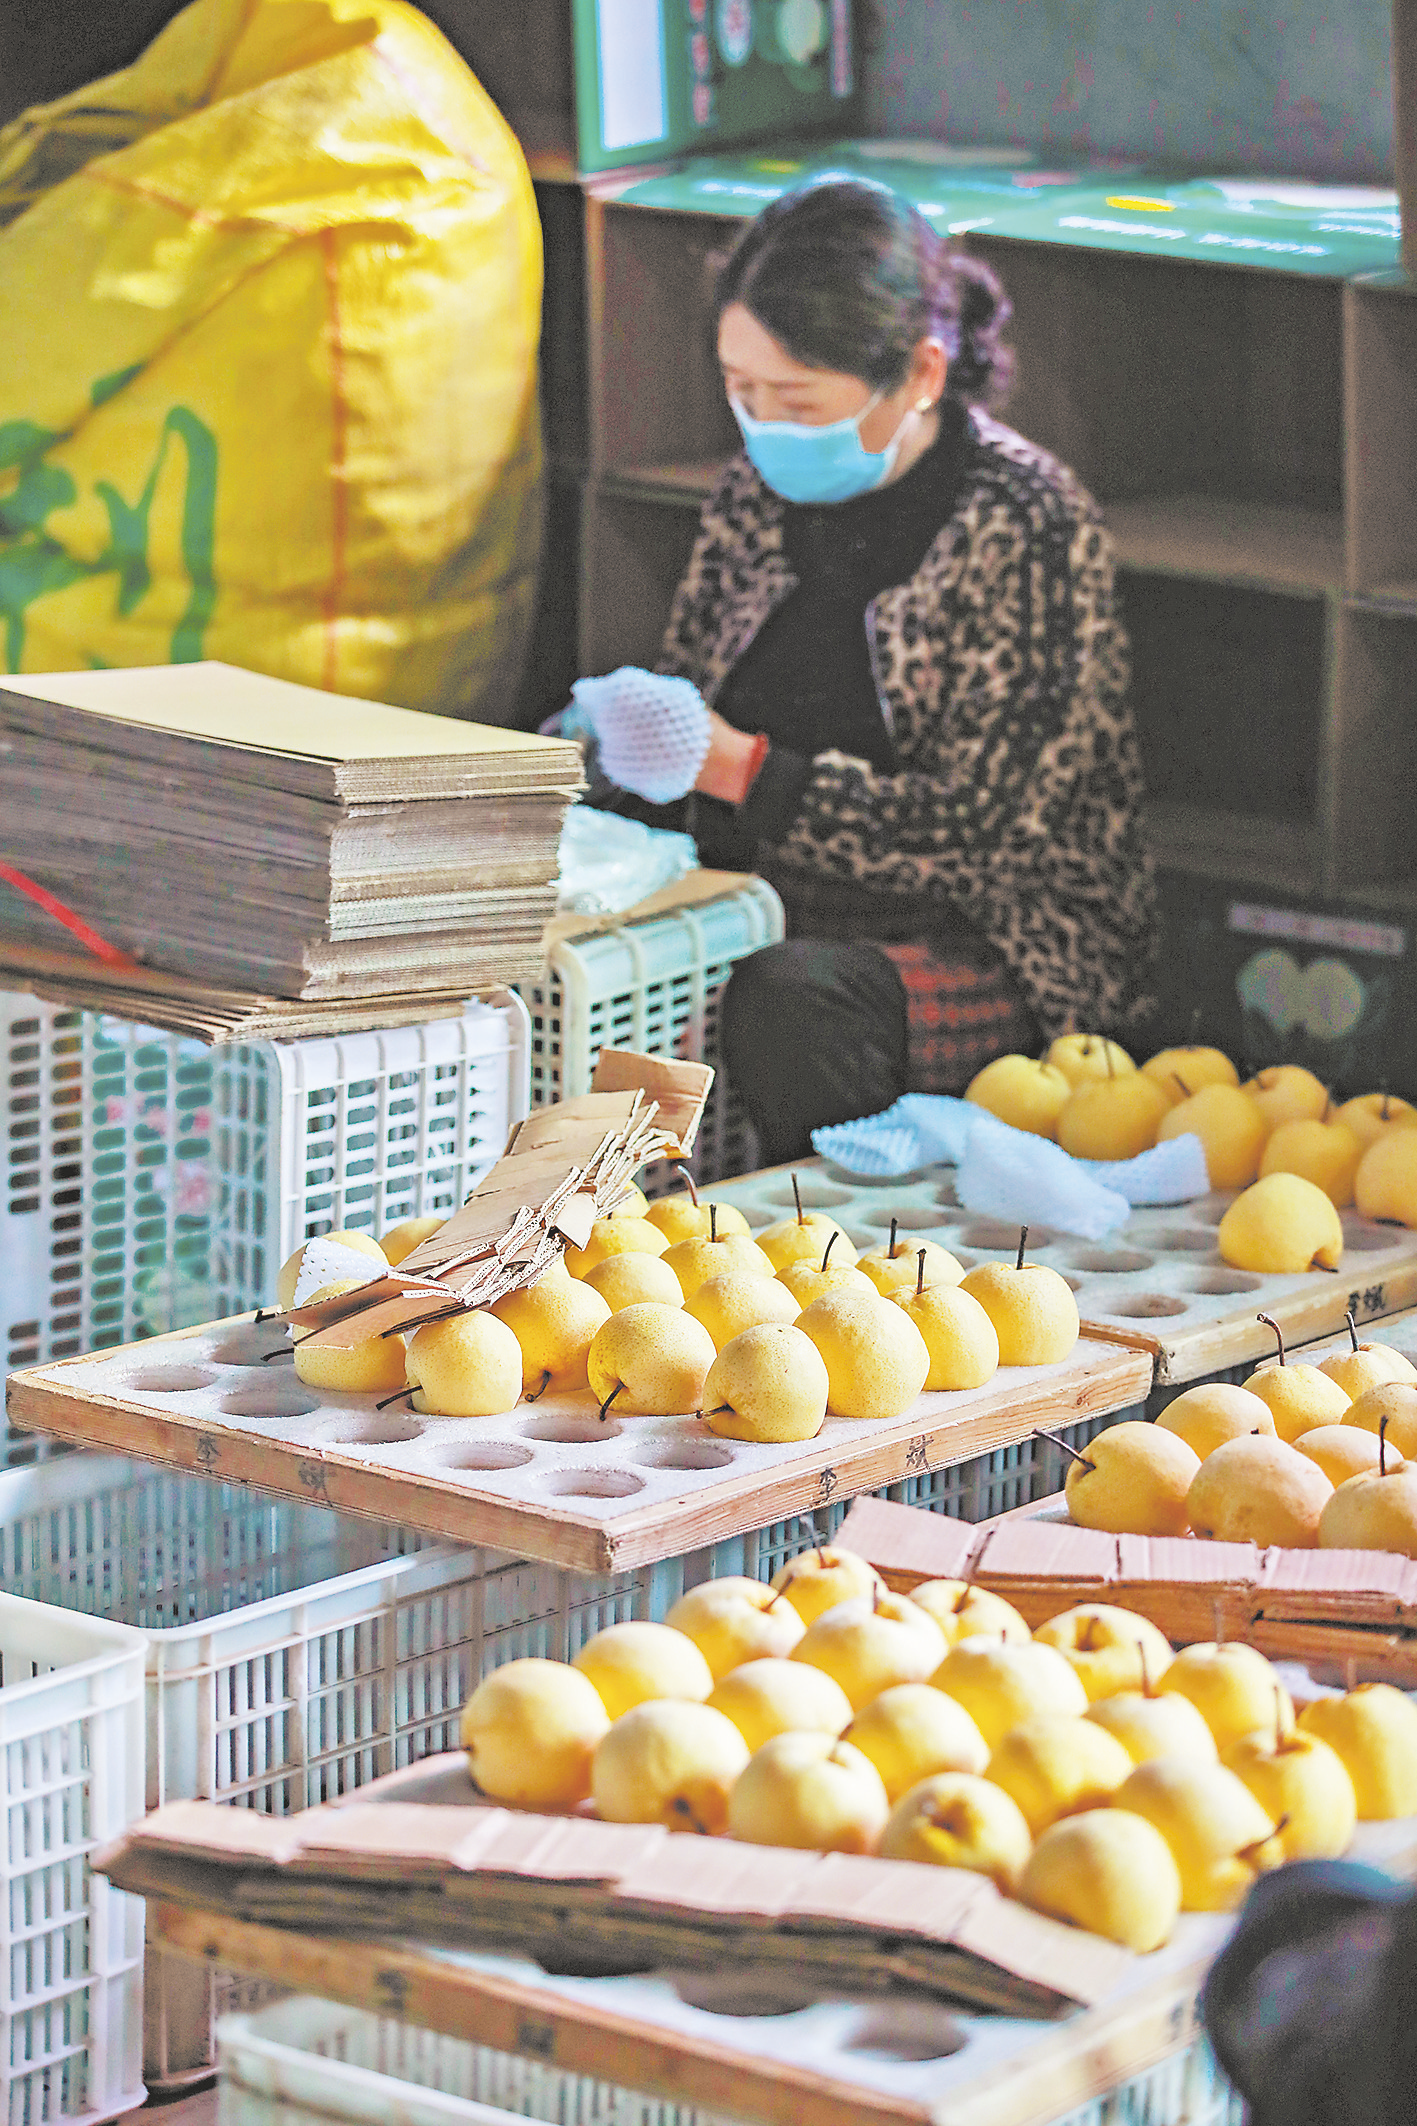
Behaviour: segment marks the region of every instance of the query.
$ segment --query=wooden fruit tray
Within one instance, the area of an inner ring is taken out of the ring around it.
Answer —
[[[545,2062],[563,2070],[659,2094],[677,2104],[768,2126],[840,2126],[844,2117],[872,2126],[1043,2126],[1141,2077],[1147,2118],[1207,2117],[1189,2083],[1209,2072],[1195,2043],[1198,1989],[1232,1922],[1221,1916],[1183,1915],[1168,1947],[1144,1958],[1117,1951],[1112,1976],[1092,2005],[1051,2020],[973,2011],[921,1996],[830,1997],[805,1980],[725,1958],[722,1972],[596,1977],[554,1977],[526,1958],[451,1950],[413,1941],[324,1935],[245,1917],[240,1886],[230,1895],[230,1870],[213,1870],[204,1887],[196,1866],[188,1884],[149,1904],[149,1930],[162,1945],[204,1961]],[[397,1802],[406,1838],[426,1800],[441,1816],[467,1778],[449,1759],[437,1759],[362,1790],[353,1802]],[[1350,1855],[1405,1877],[1417,1874],[1417,1820],[1359,1827]],[[1082,1963],[1094,1938],[1069,1935]],[[743,1850],[715,1840],[716,1856]]]
[[[7,1409],[11,1425],[320,1503],[422,1532],[589,1572],[614,1572],[673,1556],[1027,1439],[1037,1427],[1057,1428],[1138,1405],[1150,1387],[1151,1361],[1142,1351],[1086,1336],[1060,1365],[1002,1370],[980,1390],[922,1396],[901,1418],[887,1422],[828,1419],[815,1440],[773,1447],[718,1439],[695,1417],[599,1419],[590,1393],[550,1397],[497,1418],[427,1419],[404,1409],[378,1410],[374,1396],[339,1396],[304,1388],[292,1370],[283,1328],[243,1317],[171,1336],[16,1372],[8,1378]]]
[[[1292,1343],[1340,1332],[1350,1307],[1361,1322],[1417,1304],[1417,1232],[1342,1214],[1346,1251],[1339,1271],[1270,1275],[1236,1270],[1221,1260],[1215,1231],[1234,1194],[1214,1193],[1184,1205],[1139,1210],[1102,1242],[1086,1241],[1039,1226],[1029,1231],[1028,1254],[1062,1273],[1075,1291],[1082,1320],[1092,1333],[1126,1341],[1150,1353],[1156,1386],[1194,1381],[1273,1353],[1273,1336],[1255,1317],[1270,1312]],[[817,1159],[716,1184],[709,1193],[740,1208],[755,1230],[793,1213],[792,1171],[798,1174],[804,1208],[827,1210],[863,1250],[887,1239],[892,1216],[898,1217],[902,1241],[934,1240],[966,1265],[1013,1256],[1019,1229],[969,1213],[958,1204],[949,1167],[934,1167],[897,1181],[864,1180]]]

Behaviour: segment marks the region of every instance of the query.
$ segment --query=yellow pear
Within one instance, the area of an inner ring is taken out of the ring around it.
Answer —
[[[603,1417],[613,1404],[621,1414],[671,1415],[692,1413],[701,1407],[704,1382],[717,1354],[707,1330],[683,1310],[645,1301],[612,1313],[596,1333],[588,1355],[589,1386],[600,1404]]]
[[[747,1219],[737,1207],[702,1197],[685,1194],[659,1198],[647,1207],[643,1215],[662,1232],[668,1244],[696,1237],[708,1237],[713,1229],[726,1234],[751,1235]]]
[[[1177,1395],[1154,1421],[1158,1427],[1178,1435],[1202,1460],[1228,1439],[1259,1433],[1273,1435],[1275,1428],[1269,1406],[1254,1392],[1235,1384],[1217,1380],[1202,1383]]]
[[[521,1351],[524,1393],[538,1397],[555,1378],[558,1384],[587,1386],[586,1363],[593,1339],[612,1311],[604,1298],[586,1284],[569,1278],[549,1278],[507,1294],[487,1310],[513,1331]]]
[[[1034,1642],[1022,1644],[980,1637],[963,1640],[951,1647],[928,1681],[964,1706],[975,1721],[991,1752],[1008,1731],[1030,1717],[1046,1712],[1083,1715],[1087,1708],[1086,1692],[1074,1670],[1057,1649]]]
[[[963,1278],[959,1289],[978,1301],[992,1321],[999,1344],[999,1363],[1003,1366],[1036,1366],[1062,1362],[1073,1350],[1080,1330],[1076,1299],[1062,1275],[1045,1266],[1024,1261],[1027,1228],[1023,1228],[1015,1264],[991,1262],[978,1265]]]
[[[1290,1274],[1317,1268],[1336,1269],[1343,1258],[1344,1237],[1337,1209],[1321,1188],[1295,1173],[1272,1172],[1245,1189],[1227,1209],[1218,1228],[1217,1243],[1222,1258],[1233,1267],[1273,1274]]]
[[[1072,1519],[1077,1525],[1111,1533],[1165,1536],[1183,1535],[1189,1526],[1186,1499],[1201,1464],[1199,1458],[1176,1433],[1146,1421],[1129,1420],[1106,1428],[1078,1452],[1059,1440],[1071,1457],[1063,1493]]]
[[[904,1286],[888,1294],[919,1330],[929,1356],[929,1368],[924,1385],[926,1392],[955,1392],[981,1387],[993,1378],[999,1363],[999,1338],[989,1314],[973,1295],[954,1284],[926,1284],[916,1287]]]
[[[1130,1159],[1155,1144],[1159,1125],[1172,1109],[1164,1090],[1151,1078],[1134,1070],[1129,1074],[1079,1084],[1059,1116],[1055,1138],[1062,1149],[1077,1158],[1105,1161]]]
[[[1026,1822],[1012,1797],[984,1777],[966,1772],[949,1771],[932,1775],[907,1791],[896,1803],[879,1841],[880,1857],[960,1869],[989,1877],[1004,1894],[1015,1894],[1029,1857],[1031,1842]]]
[[[1357,1137],[1363,1151],[1389,1128],[1417,1122],[1417,1109],[1404,1100],[1383,1092],[1373,1092],[1350,1099],[1337,1109],[1335,1118]]]
[[[593,1754],[611,1724],[602,1701],[588,1680],[564,1662],[526,1657],[493,1670],[475,1689],[462,1710],[461,1737],[475,1784],[490,1800],[535,1810],[572,1809],[590,1793]]]
[[[877,1292],[876,1284],[856,1267],[829,1259],[834,1243],[834,1237],[828,1240],[821,1262],[800,1258],[785,1265],[777,1274],[777,1280],[796,1302],[799,1312],[829,1292],[848,1291]]]
[[[1272,1817],[1237,1776],[1222,1765],[1160,1757],[1137,1766],[1113,1796],[1113,1807],[1142,1817],[1161,1833],[1170,1849],[1180,1877],[1182,1911],[1223,1912],[1237,1908],[1260,1873],[1279,1865],[1284,1857]]]
[[[1350,1309],[1346,1315],[1351,1347],[1319,1361],[1319,1369],[1335,1381],[1354,1401],[1370,1388],[1398,1380],[1417,1385],[1417,1370],[1406,1357],[1392,1346],[1382,1342],[1359,1343],[1354,1313]]]
[[[1300,1435],[1295,1443],[1296,1450],[1317,1465],[1336,1489],[1350,1478],[1377,1472],[1382,1456],[1378,1435],[1353,1424],[1317,1426]],[[1407,1465],[1395,1448],[1387,1448],[1385,1456],[1390,1471]],[[1321,1521],[1320,1544],[1324,1548]]]
[[[974,1721],[962,1706],[925,1682],[907,1682],[888,1687],[856,1713],[842,1735],[872,1761],[881,1777],[892,1806],[921,1780],[941,1771],[983,1772],[990,1755]]]
[[[801,1310],[791,1293],[775,1278],[742,1271],[712,1278],[700,1285],[692,1297],[683,1303],[686,1311],[706,1327],[718,1352],[748,1328],[771,1322],[792,1324]]]
[[[642,1218],[648,1216],[649,1202],[642,1190],[635,1183],[628,1183],[612,1207],[613,1214],[634,1216]]]
[[[563,1259],[567,1270],[573,1278],[583,1278],[592,1269],[611,1255],[624,1252],[641,1252],[659,1256],[666,1252],[668,1244],[661,1232],[644,1218],[617,1211],[593,1221],[588,1241],[583,1248],[566,1247]]]
[[[774,1266],[764,1252],[752,1238],[739,1232],[707,1237],[699,1236],[675,1243],[666,1250],[664,1259],[678,1277],[684,1301],[691,1300],[704,1283],[731,1275],[774,1276]]]
[[[891,1685],[908,1682],[924,1682],[940,1666],[945,1654],[944,1637],[933,1620],[906,1597],[889,1591],[839,1604],[817,1617],[791,1652],[791,1659],[822,1669],[841,1685],[856,1713]]]
[[[1112,1079],[1136,1073],[1137,1067],[1133,1058],[1114,1041],[1092,1034],[1066,1034],[1053,1039],[1043,1061],[1063,1072],[1075,1089],[1082,1084]]]
[[[379,1244],[369,1235],[353,1229],[336,1229],[320,1237],[320,1245],[347,1250],[366,1258],[377,1267],[388,1267],[388,1260]],[[279,1310],[286,1313],[293,1305],[296,1286],[309,1242],[298,1247],[283,1263],[277,1277],[276,1290],[276,1303]],[[353,1289],[361,1280],[357,1275],[338,1279],[341,1289]]]
[[[1417,1466],[1396,1457],[1389,1463],[1381,1434],[1379,1469],[1351,1476],[1337,1485],[1323,1508],[1318,1531],[1318,1545],[1324,1549],[1373,1550],[1417,1558]]]
[[[682,1290],[677,1277],[663,1259],[648,1253],[627,1251],[607,1257],[588,1272],[580,1282],[603,1300],[611,1312],[618,1312],[631,1305],[647,1303],[676,1307],[684,1305]]]
[[[740,1732],[724,1715],[701,1703],[668,1699],[641,1703],[614,1721],[594,1752],[590,1789],[598,1815],[607,1822],[659,1824],[670,1830],[718,1835],[726,1826],[730,1793],[750,1758]]]
[[[1340,1758],[1352,1781],[1359,1821],[1380,1821],[1417,1814],[1417,1704],[1407,1694],[1385,1683],[1362,1684],[1340,1697],[1319,1697],[1306,1706],[1299,1717],[1299,1729],[1324,1741]]]
[[[903,1310],[871,1291],[827,1293],[804,1310],[795,1326],[814,1343],[826,1367],[829,1383],[827,1408],[835,1417],[890,1420],[908,1410],[921,1394],[931,1363],[923,1336]]]
[[[1163,1834],[1142,1816],[1106,1806],[1066,1817],[1047,1828],[1024,1867],[1018,1893],[1023,1902],[1038,1911],[1114,1941],[1139,1954],[1151,1953],[1170,1940],[1181,1906],[1181,1877]]]
[[[512,1331],[488,1311],[476,1310],[429,1323],[418,1329],[409,1342],[405,1359],[407,1383],[414,1389],[413,1404],[418,1411],[448,1417],[481,1417],[513,1410],[522,1392],[523,1364],[521,1349]]]
[[[860,1555],[840,1545],[819,1545],[796,1556],[778,1570],[770,1583],[775,1591],[783,1591],[808,1626],[829,1609],[845,1601],[886,1593],[885,1584],[872,1566]]]
[[[708,1700],[714,1680],[703,1654],[690,1638],[662,1623],[634,1620],[608,1626],[588,1639],[573,1658],[572,1666],[595,1687],[612,1722],[640,1703],[660,1699]]]
[[[1076,1714],[1039,1714],[1010,1730],[995,1747],[987,1766],[987,1777],[1011,1796],[1019,1806],[1035,1841],[1051,1823],[1069,1815],[1106,1804],[1134,1769],[1132,1759],[1121,1743],[1099,1726]]]
[[[1191,1045],[1164,1049],[1151,1057],[1141,1066],[1142,1072],[1160,1084],[1173,1104],[1198,1093],[1210,1084],[1239,1087],[1239,1075],[1234,1063],[1221,1051],[1212,1047]]]
[[[802,1260],[819,1263],[828,1244],[835,1237],[835,1259],[839,1265],[851,1267],[857,1258],[855,1246],[838,1222],[821,1210],[804,1211],[796,1174],[791,1177],[796,1208],[794,1217],[773,1223],[759,1235],[759,1244],[769,1260],[773,1273],[778,1273],[791,1262]]]
[[[1409,1461],[1417,1460],[1417,1384],[1395,1380],[1365,1390],[1348,1407],[1340,1420],[1344,1425],[1359,1428],[1376,1437],[1382,1427],[1387,1442]]]
[[[1268,1406],[1278,1438],[1292,1443],[1304,1432],[1316,1426],[1347,1422],[1351,1405],[1344,1388],[1316,1365],[1288,1363],[1282,1331],[1273,1316],[1262,1314],[1256,1317],[1270,1328],[1278,1345],[1277,1360],[1264,1363],[1243,1385]]]
[[[1233,1745],[1224,1758],[1225,1766],[1237,1775],[1276,1824],[1276,1835],[1286,1861],[1337,1858],[1346,1851],[1356,1827],[1356,1799],[1353,1783],[1341,1759],[1320,1737],[1291,1725],[1256,1731]]]
[[[347,1349],[313,1344],[303,1332],[294,1350],[294,1372],[306,1386],[341,1394],[375,1394],[404,1387],[406,1383],[406,1347],[401,1336],[363,1338]],[[335,1298],[361,1287],[362,1279],[339,1279],[315,1291],[311,1304]]]
[[[1158,1757],[1188,1758],[1211,1763],[1219,1761],[1214,1737],[1197,1707],[1179,1693],[1128,1691],[1090,1704],[1086,1717],[1103,1727],[1125,1748],[1137,1765]]]
[[[798,1731],[818,1732],[840,1736],[852,1720],[852,1708],[840,1686],[823,1671],[785,1658],[760,1657],[732,1670],[716,1684],[707,1702],[734,1722],[752,1753],[777,1734]]]
[[[919,1584],[909,1591],[911,1600],[933,1618],[943,1633],[947,1648],[970,1636],[993,1636],[1019,1644],[1028,1642],[1033,1635],[1020,1613],[998,1594],[959,1580],[935,1580]]]
[[[813,1850],[865,1854],[873,1851],[891,1812],[883,1784],[870,1760],[848,1743],[818,1732],[787,1732],[768,1740],[754,1753],[735,1784],[729,1800],[727,1828],[731,1838],[750,1843]]]
[[[777,1443],[815,1438],[825,1421],[829,1386],[827,1368],[815,1345],[797,1326],[772,1321],[750,1327],[722,1348],[710,1365],[702,1391],[701,1413],[708,1428],[718,1436],[748,1441]]]
[[[892,1218],[890,1238],[859,1256],[857,1266],[883,1296],[892,1296],[898,1288],[916,1289],[922,1282],[920,1256],[925,1256],[923,1282],[926,1287],[958,1285],[964,1274],[963,1267],[952,1254],[934,1242],[899,1239],[897,1219]]]
[[[1293,1704],[1270,1663],[1256,1650],[1239,1642],[1197,1642],[1179,1651],[1160,1683],[1161,1694],[1177,1694],[1188,1699],[1205,1718],[1221,1754],[1241,1738],[1273,1721],[1278,1706],[1287,1725],[1293,1723]]]
[[[1068,1076],[1055,1065],[1016,1054],[997,1057],[976,1074],[967,1087],[964,1097],[1013,1127],[1051,1139],[1055,1136],[1059,1116],[1073,1089]]]
[[[1320,1519],[1334,1488],[1319,1464],[1280,1438],[1260,1435],[1235,1438],[1215,1450],[1200,1466],[1188,1493],[1187,1514],[1196,1536],[1219,1541],[1301,1548],[1317,1547]]]
[[[1224,1082],[1210,1082],[1176,1104],[1157,1128],[1158,1143],[1193,1133],[1202,1143],[1210,1186],[1214,1191],[1244,1188],[1255,1180],[1269,1128],[1263,1115],[1244,1088]]]
[[[1280,1124],[1269,1137],[1260,1160],[1260,1179],[1279,1173],[1295,1174],[1319,1188],[1340,1210],[1353,1202],[1354,1183],[1362,1149],[1356,1137],[1340,1123],[1318,1119],[1299,1119]]]
[[[1282,1065],[1260,1070],[1243,1086],[1260,1110],[1270,1133],[1290,1120],[1321,1118],[1331,1104],[1328,1089],[1313,1073],[1300,1066]]]
[[[1364,1152],[1355,1177],[1354,1198],[1357,1210],[1365,1219],[1386,1221],[1410,1227],[1417,1226],[1417,1129],[1410,1124],[1383,1132]]]
[[[1064,1655],[1082,1681],[1089,1703],[1158,1682],[1173,1659],[1170,1641],[1149,1619],[1114,1604],[1086,1603],[1072,1607],[1041,1624],[1033,1635],[1038,1642],[1053,1646]]]
[[[391,1267],[397,1267],[413,1250],[442,1229],[450,1213],[443,1212],[407,1220],[395,1225],[382,1235],[379,1244],[385,1259]]]
[[[759,1658],[781,1658],[789,1655],[806,1628],[792,1605],[763,1582],[742,1577],[727,1577],[703,1582],[687,1591],[670,1607],[664,1622],[692,1639],[707,1661],[715,1686],[727,1673]]]

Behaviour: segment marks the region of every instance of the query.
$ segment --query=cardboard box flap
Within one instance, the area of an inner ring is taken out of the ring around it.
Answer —
[[[867,1558],[878,1570],[924,1580],[966,1578],[969,1558],[980,1538],[978,1529],[968,1523],[863,1494],[853,1501],[833,1541]]]
[[[296,1819],[301,1829],[298,1847],[287,1863],[299,1870],[348,1874],[364,1867],[369,1874],[387,1877],[392,1870],[407,1879],[415,1875],[441,1878],[450,1868],[476,1866],[489,1847],[494,1846],[507,1819],[506,1811],[411,1802],[365,1803],[337,1811],[315,1810]]]
[[[1034,1912],[1009,1898],[997,1896],[995,1900],[966,1906],[954,1930],[954,1946],[982,1958],[1015,1976],[1089,2008],[1107,1996],[1139,1961],[1132,1953],[1119,1945]]]
[[[875,1932],[908,1934],[953,1943],[969,1914],[1002,1901],[993,1883],[982,1875],[949,1868],[925,1868],[915,1863],[824,1853],[793,1898],[786,1915],[789,1922],[816,1924],[824,1920],[868,1928]],[[991,1951],[984,1950],[986,1961],[997,1962]]]
[[[1117,1577],[1117,1537],[1064,1524],[1022,1519],[997,1525],[988,1531],[973,1560],[972,1577],[986,1583],[1009,1579],[1031,1581],[1065,1576],[1071,1582],[1089,1581],[1108,1586]]]
[[[723,1838],[704,1839],[678,1835],[660,1852],[629,1868],[617,1883],[617,1900],[767,1919],[777,1918],[789,1908],[818,1863],[818,1855],[797,1850],[746,1845]]]
[[[1318,1598],[1340,1599],[1355,1595],[1366,1595],[1398,1605],[1412,1569],[1411,1561],[1386,1552],[1329,1550],[1275,1550],[1268,1553],[1267,1592],[1305,1594]]]
[[[279,1866],[298,1850],[300,1843],[300,1818],[277,1818],[242,1808],[221,1807],[207,1801],[185,1800],[164,1805],[126,1833],[126,1842],[195,1859],[209,1859],[219,1862]]]
[[[1216,1591],[1255,1588],[1261,1577],[1262,1555],[1252,1544],[1203,1541],[1185,1537],[1151,1538],[1124,1535],[1117,1538],[1119,1579],[1124,1582],[1164,1581],[1172,1584],[1214,1587]]]
[[[686,1156],[691,1153],[714,1077],[712,1066],[681,1059],[668,1059],[603,1047],[598,1056],[592,1083],[594,1093],[615,1092],[627,1086],[641,1087],[657,1107],[656,1123],[674,1140],[677,1150]]]
[[[672,1844],[671,1833],[657,1825],[616,1825],[589,1819],[523,1816],[507,1812],[495,1837],[484,1844],[466,1872],[493,1873],[547,1882],[616,1884],[631,1866],[664,1867],[664,1846]]]

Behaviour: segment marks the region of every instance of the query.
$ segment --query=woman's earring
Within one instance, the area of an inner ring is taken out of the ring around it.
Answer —
[[[915,411],[919,414],[923,414],[933,409],[934,401],[927,397],[916,402]]]

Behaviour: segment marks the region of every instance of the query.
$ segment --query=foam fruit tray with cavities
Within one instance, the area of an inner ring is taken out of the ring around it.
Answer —
[[[584,1572],[611,1572],[668,1558],[1028,1439],[1038,1427],[1064,1427],[1138,1406],[1149,1386],[1150,1364],[1144,1352],[1084,1336],[1056,1365],[1000,1369],[985,1387],[925,1395],[893,1421],[828,1418],[815,1439],[765,1445],[714,1437],[697,1415],[600,1417],[590,1392],[552,1394],[495,1417],[443,1418],[380,1405],[374,1396],[312,1389],[296,1379],[285,1323],[245,1317],[121,1348],[54,1362],[10,1375],[6,1405],[12,1425],[325,1504],[454,1541],[477,1543]]]
[[[1417,1231],[1364,1219],[1351,1209],[1341,1212],[1345,1251],[1339,1270],[1266,1275],[1234,1268],[1220,1256],[1216,1230],[1235,1193],[1214,1192],[1183,1205],[1137,1209],[1102,1241],[1089,1241],[1040,1225],[1028,1227],[1027,1258],[1058,1270],[1073,1289],[1083,1324],[1103,1335],[1124,1338],[1152,1352],[1157,1386],[1187,1382],[1275,1354],[1273,1334],[1255,1318],[1260,1312],[1273,1314],[1290,1343],[1343,1332],[1346,1310],[1364,1322],[1417,1303]],[[971,1213],[958,1202],[951,1167],[937,1166],[893,1180],[863,1179],[823,1161],[809,1161],[713,1185],[708,1195],[738,1206],[754,1231],[793,1213],[792,1173],[796,1173],[804,1210],[822,1210],[837,1221],[861,1251],[887,1239],[892,1216],[897,1219],[899,1245],[935,1241],[968,1268],[1015,1256],[1019,1226]]]

